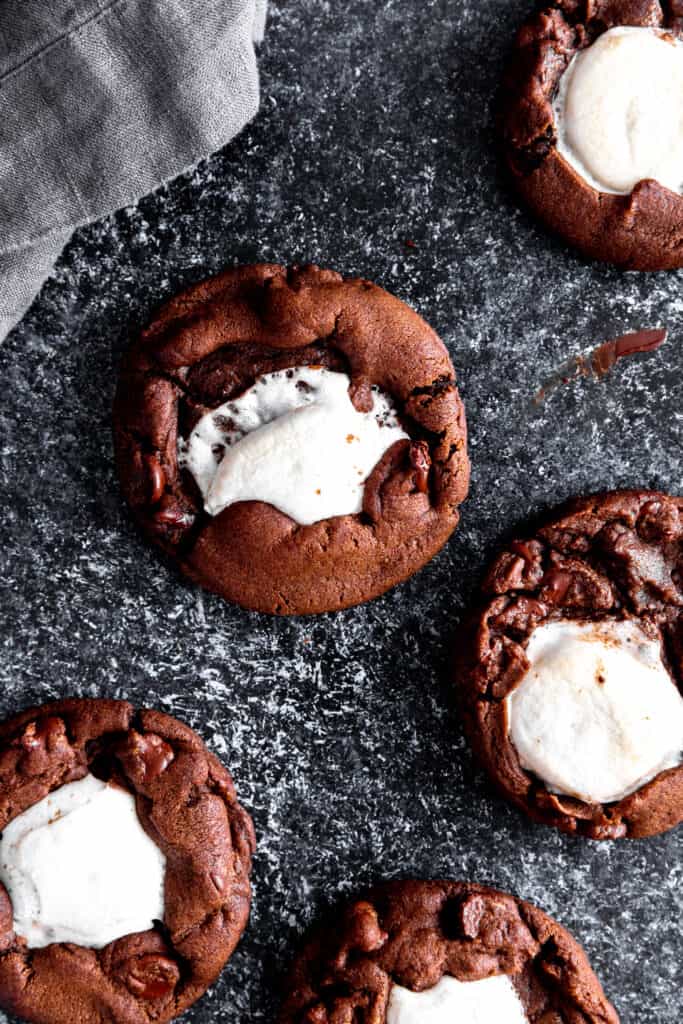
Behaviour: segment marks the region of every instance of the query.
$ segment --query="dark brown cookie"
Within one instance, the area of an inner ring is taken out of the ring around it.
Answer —
[[[340,609],[372,598],[412,575],[442,547],[459,521],[458,507],[467,494],[469,474],[465,419],[449,355],[438,337],[413,310],[374,284],[312,267],[288,270],[273,264],[234,269],[188,290],[164,306],[124,359],[113,415],[116,457],[124,494],[141,528],[193,581],[247,608],[284,614],[305,614]],[[394,400],[410,440],[396,442],[379,462],[365,484],[363,511],[301,526],[269,504],[247,500],[230,505],[213,518],[205,512],[193,479],[178,467],[178,432],[190,428],[202,414],[243,393],[262,374],[301,366],[319,366],[349,374],[351,399],[357,410],[367,409],[371,386],[378,386]]]
[[[169,1021],[195,1002],[216,978],[233,951],[247,923],[250,901],[249,877],[254,841],[252,821],[237,801],[232,780],[226,770],[191,729],[164,713],[148,710],[137,712],[126,702],[104,700],[64,700],[24,712],[0,725],[0,829],[58,787],[83,778],[89,772],[122,785],[135,795],[140,823],[166,857],[164,922],[153,929],[123,937],[98,950],[65,943],[30,949],[13,931],[12,908],[5,889],[0,884],[0,1007],[35,1024],[97,1024],[105,1020],[125,1024]]]
[[[578,499],[553,515],[531,538],[510,543],[496,558],[483,584],[483,603],[461,630],[457,660],[457,687],[465,724],[472,747],[498,789],[534,820],[595,839],[636,838],[667,831],[683,820],[683,767],[680,763],[660,772],[626,796],[613,802],[588,801],[550,791],[541,779],[523,768],[520,757],[511,739],[506,700],[529,672],[528,643],[539,627],[555,623],[572,623],[572,628],[606,628],[637,629],[659,646],[655,668],[672,687],[670,699],[677,704],[683,676],[683,500],[652,491],[619,491]],[[595,679],[585,679],[586,688],[605,684],[600,672]],[[652,698],[650,689],[644,696],[645,705]]]
[[[530,1024],[617,1024],[618,1019],[580,947],[563,927],[532,905],[484,886],[448,881],[399,881],[380,886],[343,910],[327,928],[316,931],[303,948],[291,971],[279,1020],[285,1024],[385,1024],[393,985],[419,992],[431,989],[446,975],[467,983],[499,975],[508,975]]]
[[[590,258],[609,261],[629,270],[657,270],[683,267],[683,197],[651,179],[640,181],[629,194],[614,194],[592,187],[557,150],[558,138],[553,106],[561,78],[575,55],[593,43],[605,31],[620,26],[664,29],[677,36],[681,35],[683,7],[677,2],[664,4],[654,0],[558,0],[529,19],[517,35],[513,54],[504,78],[501,107],[501,130],[506,157],[517,188],[532,209],[548,226]]]

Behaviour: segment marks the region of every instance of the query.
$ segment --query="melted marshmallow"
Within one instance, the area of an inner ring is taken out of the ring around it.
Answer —
[[[554,108],[559,152],[589,184],[602,191],[627,195],[640,180],[653,179],[675,192],[683,191],[683,44],[651,28],[617,27],[606,31],[590,46],[576,55],[562,77]]]
[[[526,652],[531,667],[506,701],[510,736],[523,766],[545,782],[549,790],[597,803],[617,801],[631,794],[662,771],[680,764],[683,754],[683,699],[662,662],[659,642],[649,639],[638,625],[629,621],[607,620],[599,624],[562,621],[541,625],[532,632]]]
[[[386,1020],[387,1024],[528,1024],[528,1020],[518,996],[509,978],[503,974],[477,981],[462,982],[450,976],[445,976],[432,988],[418,993],[397,985],[392,986],[388,1005]]]
[[[187,440],[179,443],[179,463],[192,473],[203,496],[206,511],[215,516],[232,503],[250,500],[268,502],[300,524],[310,524],[326,518],[361,512],[365,480],[388,448],[398,440],[409,437],[400,425],[388,397],[373,387],[374,408],[368,413],[357,412],[349,398],[349,376],[321,368],[304,367],[262,375],[243,395],[204,415]]]
[[[15,933],[25,938],[29,947],[43,947],[54,942],[68,942],[99,949],[118,937],[152,928],[154,919],[163,920],[165,856],[142,829],[132,794],[87,775],[82,779],[59,788],[18,816],[5,828],[0,841],[0,881],[4,884],[12,901]]]

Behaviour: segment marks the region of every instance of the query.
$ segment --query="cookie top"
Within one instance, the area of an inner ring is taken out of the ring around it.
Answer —
[[[115,402],[114,430],[117,464],[124,494],[140,526],[192,580],[247,608],[285,614],[303,614],[340,609],[370,599],[413,574],[440,549],[456,526],[469,481],[465,418],[448,352],[433,330],[410,308],[372,283],[312,267],[287,269],[272,264],[231,269],[186,291],[163,307],[124,358]]]
[[[654,491],[619,491],[582,498],[555,513],[532,537],[509,544],[494,561],[482,587],[483,603],[462,627],[457,655],[457,685],[466,729],[475,752],[501,792],[535,820],[595,839],[636,838],[667,831],[683,820],[683,635],[682,630],[683,500]]]
[[[618,1019],[580,947],[562,927],[534,906],[487,887],[452,881],[399,881],[380,886],[340,911],[305,943],[288,978],[279,1024],[333,1024],[346,1020],[364,1024],[440,1024],[494,1020],[499,1024],[550,1024],[561,1019],[594,1024],[617,1024]]]
[[[589,5],[570,0],[561,0],[533,16],[519,32],[503,84],[501,129],[508,165],[524,198],[541,219],[590,258],[606,260],[628,269],[653,270],[683,266],[683,131],[680,96],[683,85],[683,42],[679,39],[682,23],[674,5],[662,5],[656,0],[599,0]]]
[[[252,820],[238,803],[230,775],[191,729],[168,715],[109,700],[64,700],[27,711],[0,724],[0,868],[5,885],[0,884],[0,1007],[36,1024],[85,1024],[114,1019],[122,1024],[171,1020],[198,999],[224,966],[247,923],[250,901],[249,877],[254,841]]]

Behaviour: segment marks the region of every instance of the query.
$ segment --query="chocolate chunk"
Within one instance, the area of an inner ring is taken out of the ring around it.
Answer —
[[[459,905],[459,912],[462,936],[469,938],[476,938],[479,932],[479,928],[485,911],[485,902],[481,895],[475,894],[469,894]]]
[[[369,902],[359,902],[351,908],[347,922],[348,944],[346,948],[350,951],[372,952],[379,949],[387,939],[387,934],[380,926],[376,910]]]

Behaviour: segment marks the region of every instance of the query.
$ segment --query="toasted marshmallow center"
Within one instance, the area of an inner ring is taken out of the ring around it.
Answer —
[[[154,920],[163,920],[165,856],[142,829],[132,794],[87,775],[83,779],[62,786],[18,816],[5,828],[0,841],[0,880],[5,886],[12,902],[15,932],[26,940],[29,947],[43,947],[53,943],[67,942],[99,949],[118,937],[152,928]]]
[[[205,510],[214,516],[233,503],[250,500],[268,502],[300,524],[310,524],[326,518],[361,512],[365,480],[388,448],[398,440],[409,437],[399,424],[394,407],[386,395],[373,387],[374,408],[368,413],[357,412],[349,397],[349,376],[321,368],[304,367],[262,375],[243,395],[204,415],[187,440],[179,442],[179,463],[192,473],[203,495]]]
[[[386,1018],[387,1024],[495,1024],[528,1024],[528,1020],[518,996],[509,978],[503,974],[477,981],[463,982],[446,975],[432,988],[418,993],[395,984],[391,989]]]
[[[554,622],[537,627],[531,635],[526,652],[530,668],[506,701],[509,733],[523,767],[538,776],[550,790],[595,803],[605,803],[625,798],[664,770],[680,764],[683,754],[683,699],[662,661],[659,641],[651,640],[636,623],[629,621],[606,620],[600,623]]]
[[[554,107],[559,152],[590,185],[602,191],[627,195],[640,180],[653,179],[675,192],[683,191],[683,44],[652,28],[617,27],[606,31],[590,46],[576,55],[562,77]]]

